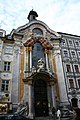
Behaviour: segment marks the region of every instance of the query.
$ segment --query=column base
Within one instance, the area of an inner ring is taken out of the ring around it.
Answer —
[[[32,119],[34,118],[34,117],[33,113],[29,113],[28,117]]]

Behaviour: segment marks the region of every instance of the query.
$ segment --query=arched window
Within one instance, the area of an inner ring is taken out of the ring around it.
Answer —
[[[42,58],[45,62],[45,57],[44,50],[43,46],[39,43],[41,42],[36,42],[33,47],[32,54],[32,66],[35,66],[36,67],[38,60]]]
[[[37,34],[38,35],[43,35],[43,34],[42,30],[38,28],[34,28],[32,31],[32,32]]]

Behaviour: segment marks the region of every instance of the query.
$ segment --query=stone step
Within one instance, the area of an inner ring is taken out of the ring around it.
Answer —
[[[49,117],[37,117],[33,120],[58,120],[56,117],[55,119],[51,116],[47,116]],[[60,120],[71,120],[68,118],[60,118]]]
[[[48,116],[46,117],[36,117],[35,120],[53,120],[55,119],[51,117],[53,116]]]

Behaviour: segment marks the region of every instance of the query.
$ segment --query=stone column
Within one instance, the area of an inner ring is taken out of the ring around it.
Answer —
[[[32,47],[30,47],[28,48],[30,55],[30,71],[32,68]]]
[[[80,99],[78,97],[78,106],[80,109]]]
[[[29,115],[27,115],[31,118],[33,118],[32,107],[33,109],[32,102],[32,87],[30,83],[29,85]]]
[[[29,104],[29,87],[27,83],[25,81],[24,86],[24,100],[25,104],[27,101]]]
[[[28,52],[28,47],[26,47],[25,60],[25,66],[24,67],[26,72],[24,77],[26,77],[24,78],[28,77],[28,71],[27,73],[28,69],[28,65],[29,63],[28,59],[29,55],[28,56],[29,50]]]
[[[51,87],[52,99],[53,107],[57,108],[56,107],[56,103],[55,98],[55,92],[54,85],[51,85]]]
[[[47,90],[48,100],[48,104],[49,114],[50,116],[52,113],[52,99],[51,88],[49,84],[47,87]]]
[[[49,70],[48,59],[48,51],[49,50],[45,49],[46,61],[46,66],[47,70]]]

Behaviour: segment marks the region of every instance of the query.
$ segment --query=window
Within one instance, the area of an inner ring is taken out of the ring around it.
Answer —
[[[66,44],[65,39],[62,39],[61,42],[62,45],[65,45]]]
[[[70,88],[74,88],[74,84],[73,79],[69,79],[69,82]]]
[[[0,32],[0,37],[3,37],[3,32]]]
[[[80,79],[78,79],[78,85],[80,89]]]
[[[72,51],[71,52],[72,57],[75,57],[75,53],[76,52]]]
[[[32,32],[37,34],[38,35],[42,35],[43,34],[42,30],[38,28],[34,28],[32,31]]]
[[[4,62],[4,71],[10,71],[10,68],[11,62]]]
[[[37,52],[41,51],[41,47],[40,44],[37,44],[36,48]]]
[[[5,53],[12,54],[13,51],[12,46],[6,46],[5,49]]]
[[[72,47],[73,44],[71,40],[69,40],[69,45],[71,45]]]
[[[71,66],[67,64],[66,66],[67,72],[71,72]]]
[[[74,65],[75,72],[78,73],[79,73],[79,69],[78,65]]]
[[[32,66],[35,66],[36,67],[38,60],[42,58],[44,61],[45,59],[45,55],[43,46],[39,43],[41,42],[36,42],[33,47],[32,56]]]
[[[80,53],[79,51],[79,55],[80,57]]]
[[[77,41],[76,40],[75,45],[78,47],[79,46],[79,42]]]
[[[1,92],[2,91],[8,91],[9,85],[9,80],[2,80]]]
[[[78,51],[78,55],[80,58],[80,51]]]
[[[5,37],[6,32],[5,31],[0,29],[0,37]]]
[[[68,51],[64,50],[64,56],[67,57],[68,57]]]

